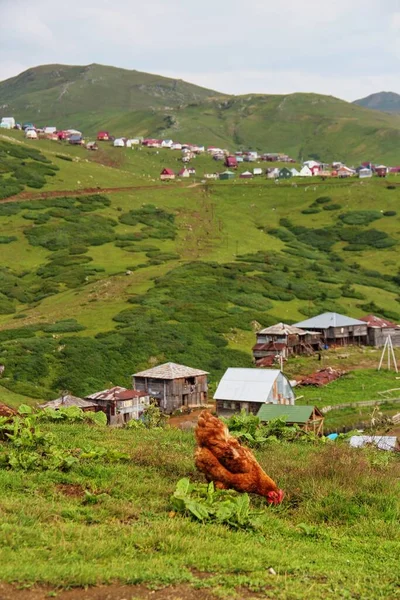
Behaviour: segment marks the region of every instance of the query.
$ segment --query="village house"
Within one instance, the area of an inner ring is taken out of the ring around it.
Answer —
[[[259,176],[263,175],[263,169],[259,167],[255,167],[254,169],[253,167],[253,175],[255,176]]]
[[[301,178],[302,177],[312,177],[313,174],[310,168],[306,165],[304,165],[301,169],[299,174]]]
[[[252,348],[254,360],[258,366],[271,366],[276,358],[281,358],[286,360],[290,356],[298,354],[310,354],[319,349],[321,344],[320,340],[321,336],[318,332],[312,332],[306,331],[297,327],[288,325],[284,323],[279,323],[270,327],[260,330],[256,335],[256,345]]]
[[[239,176],[240,178],[251,179],[253,178],[253,174],[249,171],[243,171]]]
[[[164,168],[161,172],[160,177],[161,180],[171,180],[175,179],[175,174],[173,170],[168,168]]]
[[[85,400],[81,398],[73,396],[69,394],[65,394],[60,397],[56,399],[40,405],[42,409],[50,408],[54,410],[58,410],[66,408],[75,407],[79,408],[85,412],[96,412],[97,406],[95,402]]]
[[[237,168],[238,165],[236,156],[227,156],[225,159],[225,166],[229,168]]]
[[[219,179],[222,180],[227,180],[232,179],[235,177],[235,173],[232,172],[227,170],[219,174]]]
[[[363,167],[358,170],[358,177],[361,179],[367,178],[371,178],[373,174],[371,169]]]
[[[34,140],[38,139],[38,135],[35,129],[27,129],[25,132],[25,138],[28,139]]]
[[[113,146],[116,147],[125,147],[126,140],[124,139],[126,138],[116,138],[113,143]]]
[[[367,324],[362,321],[332,312],[327,312],[322,314],[295,324],[296,327],[310,331],[320,332],[322,341],[325,345],[330,344],[346,345],[351,344],[359,344],[367,345],[368,339]]]
[[[190,177],[190,173],[188,169],[187,168],[183,168],[178,172],[178,176],[182,178],[188,178]]]
[[[324,416],[316,406],[303,406],[291,405],[287,406],[276,404],[265,404],[260,407],[257,415],[262,423],[267,423],[274,419],[281,418],[286,418],[286,426],[297,425],[306,432],[311,432],[319,436],[323,436]]]
[[[295,401],[295,395],[289,381],[286,377],[280,370],[272,369],[268,369],[228,368],[221,380],[214,395],[218,415],[230,415],[244,410],[248,413],[257,414],[262,404],[277,404],[292,405]]]
[[[160,408],[163,412],[170,414],[183,407],[192,408],[206,405],[208,400],[208,372],[201,370],[170,362],[137,373],[133,375],[133,385],[134,389],[140,392],[144,392],[148,394],[157,401]]]
[[[97,135],[97,140],[100,141],[110,141],[111,139],[109,132],[105,131],[99,131]]]
[[[383,318],[370,314],[363,317],[360,320],[366,323],[368,327],[368,344],[372,346],[379,347],[384,346],[387,339],[390,335],[393,346],[400,347],[400,326]]]
[[[15,119],[12,117],[2,117],[0,126],[3,128],[12,129],[14,129],[16,125]]]
[[[386,177],[388,170],[388,168],[387,167],[383,165],[380,165],[375,167],[375,172],[378,177],[382,177],[382,178]]]
[[[99,409],[106,413],[108,423],[111,425],[121,425],[133,419],[139,420],[147,406],[150,404],[150,397],[148,393],[118,386],[92,394],[86,397],[86,400],[95,403]]]
[[[279,170],[278,179],[288,179],[292,177],[292,172],[286,167],[284,167]]]

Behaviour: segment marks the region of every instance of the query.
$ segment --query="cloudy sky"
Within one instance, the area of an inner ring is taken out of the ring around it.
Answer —
[[[176,77],[227,93],[288,93],[298,91],[311,91],[353,100],[381,90],[400,92],[400,0],[383,0],[381,9],[377,0],[286,0],[282,3],[270,0],[232,0],[225,2],[218,0],[93,0],[0,0],[0,80],[13,76],[30,67],[50,63],[81,64],[99,63]]]

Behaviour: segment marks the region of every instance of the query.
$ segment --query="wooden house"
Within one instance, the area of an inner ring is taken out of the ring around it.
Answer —
[[[175,179],[175,174],[173,170],[168,168],[164,168],[161,172],[160,177],[161,180],[171,180]]]
[[[289,356],[300,354],[311,354],[320,348],[321,342],[320,343],[321,335],[317,332],[312,332],[282,323],[279,323],[270,327],[260,330],[256,335],[256,345],[252,348],[254,360],[258,366],[263,366],[263,360],[267,357],[281,357],[286,360]],[[269,362],[265,361],[266,365]]]
[[[297,425],[307,432],[312,432],[319,436],[323,436],[324,416],[316,406],[301,406],[293,405],[287,406],[281,405],[263,404],[260,408],[257,414],[261,422],[267,423],[272,420],[278,418],[286,418],[286,423],[288,426],[293,425]]]
[[[351,344],[362,344],[367,345],[368,341],[368,336],[367,325],[365,322],[332,312],[327,312],[317,316],[295,324],[296,327],[307,330],[321,333],[321,340],[325,345],[330,344],[346,345]]]
[[[90,401],[96,404],[99,410],[102,410],[107,416],[108,423],[111,425],[121,425],[133,419],[139,419],[143,413],[145,409],[150,403],[150,397],[146,392],[123,388],[124,387],[116,386],[115,387],[92,394],[86,397],[86,400]]]
[[[295,401],[295,396],[289,381],[281,371],[276,369],[258,369],[236,368],[228,368],[221,380],[218,386],[214,396],[216,403],[217,414],[222,415],[229,415],[244,410],[249,413],[257,414],[262,404],[275,404],[292,405]]]
[[[390,336],[393,346],[400,347],[400,325],[394,323],[380,317],[370,314],[363,317],[360,320],[366,323],[368,328],[368,344],[377,347],[383,347],[388,337]]]
[[[44,409],[46,408],[50,408],[54,410],[59,410],[64,408],[75,407],[79,408],[85,412],[96,412],[97,406],[95,402],[82,399],[68,394],[65,394],[60,397],[56,399],[40,405],[40,408]]]
[[[189,367],[169,362],[153,368],[133,374],[133,386],[135,390],[146,393],[157,401],[162,411],[170,414],[183,407],[198,407],[206,405],[208,400],[208,387],[207,372]]]

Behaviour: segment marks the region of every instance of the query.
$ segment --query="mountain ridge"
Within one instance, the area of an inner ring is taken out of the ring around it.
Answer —
[[[148,73],[94,63],[84,66],[51,64],[32,68],[0,83],[0,117],[13,115],[20,121],[33,121],[37,126],[54,125],[60,128],[80,128],[86,136],[94,136],[99,129],[106,129],[115,135],[138,136],[163,136],[194,143],[221,145],[226,148],[253,148],[261,151],[284,152],[298,159],[309,157],[324,160],[339,160],[357,163],[364,160],[397,161],[397,151],[400,141],[400,116],[372,110],[334,97],[311,93],[227,95],[182,81]]]
[[[370,95],[364,98],[359,99],[354,101],[353,103],[363,107],[375,110],[392,113],[400,113],[400,95],[394,92],[386,91],[381,91]]]

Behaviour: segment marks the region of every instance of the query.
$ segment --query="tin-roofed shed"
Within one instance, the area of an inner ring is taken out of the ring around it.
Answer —
[[[171,413],[183,407],[196,407],[206,405],[208,400],[208,382],[207,377],[208,373],[205,371],[170,362],[137,373],[133,375],[133,385],[135,390],[146,392],[157,401],[161,409],[166,413]]]
[[[274,419],[279,418],[286,417],[286,424],[291,425],[295,424],[298,425],[307,432],[311,431],[318,435],[323,435],[323,431],[324,417],[317,407],[313,406],[301,406],[295,405],[291,406],[275,405],[270,405],[264,404],[259,410],[257,414],[261,422],[268,422]]]
[[[77,407],[81,409],[86,412],[89,411],[96,411],[97,406],[94,402],[85,400],[81,398],[66,394],[56,399],[40,405],[41,409],[50,408],[56,410],[72,407]]]
[[[289,381],[281,371],[276,369],[259,369],[237,368],[228,368],[221,380],[215,393],[214,397],[218,414],[227,415],[244,410],[250,413],[257,414],[260,406],[265,403],[290,405],[294,404],[295,396]]]

